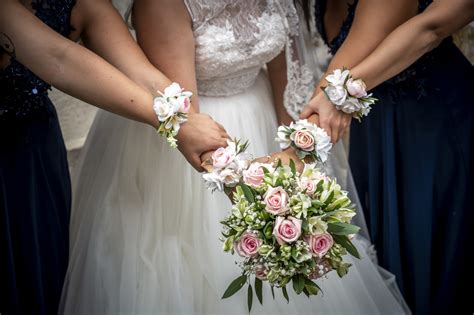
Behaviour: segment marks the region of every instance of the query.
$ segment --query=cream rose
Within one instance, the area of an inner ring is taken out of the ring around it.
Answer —
[[[298,130],[292,133],[290,137],[291,140],[293,140],[295,145],[299,148],[305,151],[310,151],[314,150],[315,139],[311,132],[308,130],[303,130],[305,129],[301,130]]]

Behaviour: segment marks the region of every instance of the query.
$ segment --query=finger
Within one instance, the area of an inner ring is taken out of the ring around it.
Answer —
[[[315,113],[318,113],[309,105],[307,105],[300,114],[300,118],[302,119],[306,119],[310,116]]]
[[[204,169],[201,165],[202,162],[200,157],[196,154],[192,154],[189,161],[194,168],[199,172],[203,172],[204,170]]]
[[[226,130],[223,125],[219,124],[221,123],[216,122],[217,126],[218,124],[219,129],[220,129],[225,132],[226,132]]]
[[[308,119],[308,121],[312,123],[318,125],[316,126],[320,126],[320,122],[319,115],[313,113]]]

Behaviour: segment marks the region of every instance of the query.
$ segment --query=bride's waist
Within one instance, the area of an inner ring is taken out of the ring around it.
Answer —
[[[237,73],[220,77],[204,78],[198,78],[197,82],[198,90],[198,94],[204,96],[218,97],[222,97],[240,94],[248,89],[253,86],[262,68],[251,68]]]

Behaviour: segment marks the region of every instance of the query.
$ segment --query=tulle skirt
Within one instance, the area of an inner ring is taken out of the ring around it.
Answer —
[[[71,253],[69,269],[63,293],[61,313],[69,314],[248,314],[245,289],[229,299],[222,300],[221,296],[230,282],[241,273],[235,263],[236,257],[223,252],[219,239],[221,228],[220,222],[230,207],[230,201],[222,194],[206,191],[201,176],[187,163],[178,150],[174,150],[151,128],[101,111],[95,120],[84,150],[84,155],[78,171],[71,226]],[[277,289],[275,302],[271,297],[270,286],[264,286],[264,307],[254,302],[254,314],[405,314],[403,299],[396,295],[396,288],[390,288],[391,275],[382,276],[377,267],[365,253],[365,242],[355,241],[363,256],[361,260],[348,258],[354,265],[342,280],[333,272],[319,283],[325,294],[310,299],[290,293],[290,304],[286,303],[281,293]],[[264,156],[279,149],[274,140],[277,126],[270,87],[266,75],[261,73],[252,87],[246,92],[231,97],[200,97],[201,111],[209,114],[226,128],[229,134],[250,141],[249,151],[258,156]]]

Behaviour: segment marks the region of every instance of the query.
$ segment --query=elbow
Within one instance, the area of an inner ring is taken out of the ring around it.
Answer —
[[[439,28],[435,26],[430,26],[432,27],[427,27],[423,30],[421,35],[419,39],[421,44],[421,52],[423,55],[429,52],[438,46],[446,36],[441,32]]]

